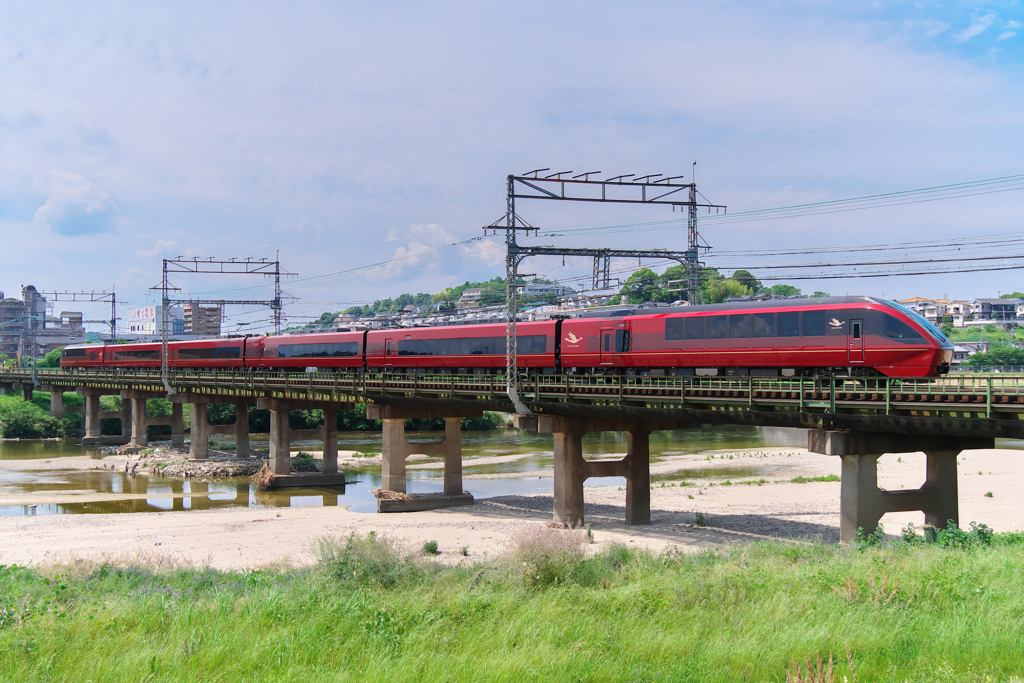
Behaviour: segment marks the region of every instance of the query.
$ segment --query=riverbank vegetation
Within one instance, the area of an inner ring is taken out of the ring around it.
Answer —
[[[34,392],[32,401],[26,402],[19,396],[0,395],[0,438],[49,438],[73,435],[84,426],[82,414],[68,412],[59,421],[49,415],[50,393]],[[381,431],[382,421],[366,418],[366,404],[357,404],[351,409],[337,411],[338,431]],[[481,430],[501,428],[508,425],[508,418],[500,413],[486,412],[480,417],[462,419],[462,430]],[[324,415],[321,409],[291,411],[289,418],[292,429],[319,429],[323,427]],[[218,425],[234,423],[236,416],[234,404],[209,404],[207,408],[211,423]],[[249,406],[249,433],[268,433],[270,425],[269,411]],[[406,429],[410,431],[444,431],[444,419],[411,419],[406,421]],[[169,417],[172,412],[172,405],[162,397],[147,400],[147,413],[154,417]],[[115,417],[102,417],[100,423],[101,435],[121,434],[121,420]],[[100,402],[102,411],[114,412],[121,411],[122,399],[117,396],[103,396]],[[82,407],[84,399],[72,393],[64,393],[65,408]],[[154,425],[149,427],[150,438],[159,438],[170,434],[170,426]],[[187,432],[191,420],[190,411],[184,410],[183,417]]]
[[[78,414],[69,414],[58,420],[49,414],[49,394],[40,394],[36,393],[31,401],[25,401],[19,396],[10,396],[0,395],[0,437],[30,439],[63,437],[73,433],[78,428],[81,418]],[[71,394],[70,398],[82,399]]]
[[[782,681],[794,661],[834,658],[837,680],[885,681],[1009,680],[1024,673],[1024,550],[1022,534],[963,533],[927,544],[915,536],[880,547],[873,534],[854,547],[772,542],[692,555],[671,551],[659,555],[612,544],[591,555],[587,532],[525,527],[505,558],[477,558],[472,548],[437,547],[441,560],[417,547],[412,553],[373,535],[321,540],[314,567],[236,572],[144,562],[80,563],[43,569],[0,567],[0,680],[443,681],[535,680]],[[448,561],[479,562],[446,568]]]

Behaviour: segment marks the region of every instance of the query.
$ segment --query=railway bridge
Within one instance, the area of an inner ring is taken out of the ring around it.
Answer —
[[[856,537],[858,526],[871,531],[885,512],[923,510],[927,523],[940,527],[958,519],[956,456],[963,450],[993,448],[996,437],[1024,438],[1024,377],[971,375],[924,379],[864,378],[654,377],[560,375],[535,375],[521,379],[520,398],[533,414],[516,416],[516,427],[554,435],[554,520],[571,525],[583,523],[583,483],[588,477],[625,476],[625,523],[650,523],[649,432],[705,424],[734,424],[809,428],[809,450],[842,458],[840,539],[846,543]],[[479,416],[486,410],[513,412],[503,376],[467,374],[417,375],[392,373],[264,372],[249,370],[171,370],[169,395],[158,371],[105,369],[37,370],[0,368],[0,388],[23,391],[30,399],[32,390],[51,391],[51,414],[63,415],[63,392],[74,391],[85,398],[85,444],[99,440],[100,396],[115,394],[125,399],[121,413],[124,439],[137,446],[146,446],[149,424],[171,424],[172,444],[184,446],[183,408],[191,409],[191,458],[207,459],[210,434],[235,433],[239,457],[248,457],[248,405],[270,410],[270,465],[280,482],[308,485],[310,477],[290,474],[290,441],[313,438],[324,442],[323,472],[316,481],[324,486],[338,481],[336,411],[365,402],[369,419],[382,419],[382,490],[406,493],[405,459],[413,453],[444,455],[444,494],[435,497],[400,496],[402,510],[472,503],[472,497],[462,491],[460,418]],[[928,456],[921,488],[886,492],[877,487],[876,464],[881,454],[923,452]],[[582,434],[593,431],[620,431],[629,433],[627,454],[622,460],[586,460],[582,452]],[[436,444],[408,444],[403,425],[407,418],[445,418],[446,437]],[[325,428],[309,433],[290,429],[289,410],[320,407],[325,413]],[[208,403],[236,404],[237,421],[231,426],[210,426],[205,408]],[[146,415],[147,398],[166,397],[174,406],[169,419]],[[380,509],[387,512],[389,501],[380,500]]]

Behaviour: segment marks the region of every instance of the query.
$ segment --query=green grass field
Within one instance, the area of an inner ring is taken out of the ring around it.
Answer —
[[[854,680],[845,653],[849,646],[858,681],[1005,681],[1024,674],[1024,538],[1004,534],[959,548],[920,544],[859,548],[779,543],[757,544],[723,552],[651,555],[614,545],[589,558],[582,552],[584,535],[541,529],[528,532],[510,557],[460,568],[445,568],[429,557],[403,555],[385,540],[355,537],[321,544],[318,565],[306,569],[224,572],[203,568],[150,568],[134,565],[74,565],[39,571],[10,566],[0,569],[0,681],[784,681],[791,660],[835,656],[837,681]]]

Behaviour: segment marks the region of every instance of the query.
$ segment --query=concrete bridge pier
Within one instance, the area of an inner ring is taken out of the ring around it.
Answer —
[[[149,417],[147,410],[147,400],[151,398],[160,398],[165,396],[164,392],[156,391],[132,390],[125,390],[121,392],[122,404],[122,430],[125,426],[125,413],[127,414],[130,425],[130,445],[144,449],[148,444],[148,425],[163,425],[168,424],[168,417]],[[173,414],[171,420],[172,435],[174,431]],[[184,431],[182,426],[178,431]]]
[[[100,400],[102,396],[120,396],[124,392],[114,389],[109,389],[85,387],[78,387],[75,392],[84,398],[84,426],[86,434],[82,442],[82,446],[99,445],[119,445],[129,443],[132,435],[132,406],[131,401],[122,401],[121,411],[102,411]],[[121,422],[121,434],[105,436],[101,434],[100,422],[101,418],[118,418]]]
[[[269,399],[259,398],[256,408],[270,410],[270,466],[276,478],[273,486],[325,486],[344,485],[344,473],[339,473],[337,465],[337,410],[354,407],[354,403],[346,403],[292,399]],[[293,440],[320,440],[323,444],[323,470],[317,473],[291,473],[290,445]],[[293,430],[289,423],[290,412],[297,409],[321,409],[324,414],[324,426],[316,430]]]
[[[380,419],[383,423],[382,446],[382,490],[403,494],[407,493],[406,460],[412,454],[442,455],[444,459],[443,492],[439,494],[415,494],[393,499],[378,498],[378,512],[419,511],[474,503],[472,495],[462,489],[461,421],[463,417],[478,417],[483,415],[483,410],[462,410],[460,415],[452,416],[453,411],[428,407],[381,405],[367,405],[367,419]],[[445,419],[445,437],[439,442],[408,443],[405,434],[405,423],[406,419]]]
[[[171,407],[172,411],[171,418],[171,446],[175,448],[184,448],[184,430],[183,407],[180,403],[171,402]]]
[[[883,515],[889,512],[924,511],[926,524],[945,529],[950,519],[959,526],[957,470],[956,458],[962,450],[994,449],[994,438],[911,435],[825,430],[810,430],[808,436],[808,451],[842,458],[840,542],[846,544],[856,540],[859,527],[866,534],[874,531]],[[888,491],[880,489],[877,482],[877,460],[884,454],[909,453],[924,452],[927,458],[924,484],[918,489]]]
[[[234,458],[249,458],[249,405],[255,401],[248,399],[240,400],[230,400],[234,405],[234,422],[228,425],[215,425],[207,424],[208,429],[207,438],[214,434],[230,434],[234,436]]]
[[[214,402],[214,396],[199,394],[178,393],[166,395],[167,399],[178,411],[172,410],[172,418],[181,421],[172,424],[172,446],[177,434],[181,434],[181,446],[184,440],[183,406],[188,403],[190,410],[190,442],[189,457],[194,460],[206,460],[209,456],[209,438],[211,430],[207,412],[207,404]]]
[[[621,476],[626,478],[625,523],[629,525],[651,524],[650,499],[649,435],[652,431],[677,429],[675,421],[653,420],[627,420],[541,415],[516,415],[516,428],[554,435],[554,496],[553,521],[572,527],[584,524],[584,483],[587,478]],[[583,456],[582,437],[586,432],[620,431],[629,433],[627,456],[620,460],[586,461]]]
[[[50,394],[50,412],[51,416],[59,420],[67,413],[73,413],[84,414],[84,407],[69,407],[64,404],[64,388],[50,385],[42,385],[41,390]]]

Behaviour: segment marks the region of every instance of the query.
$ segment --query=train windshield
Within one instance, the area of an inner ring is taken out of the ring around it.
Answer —
[[[884,301],[885,304],[900,311],[909,317],[929,333],[934,339],[947,348],[952,348],[952,344],[944,334],[933,324],[918,313],[900,304],[890,301]]]

